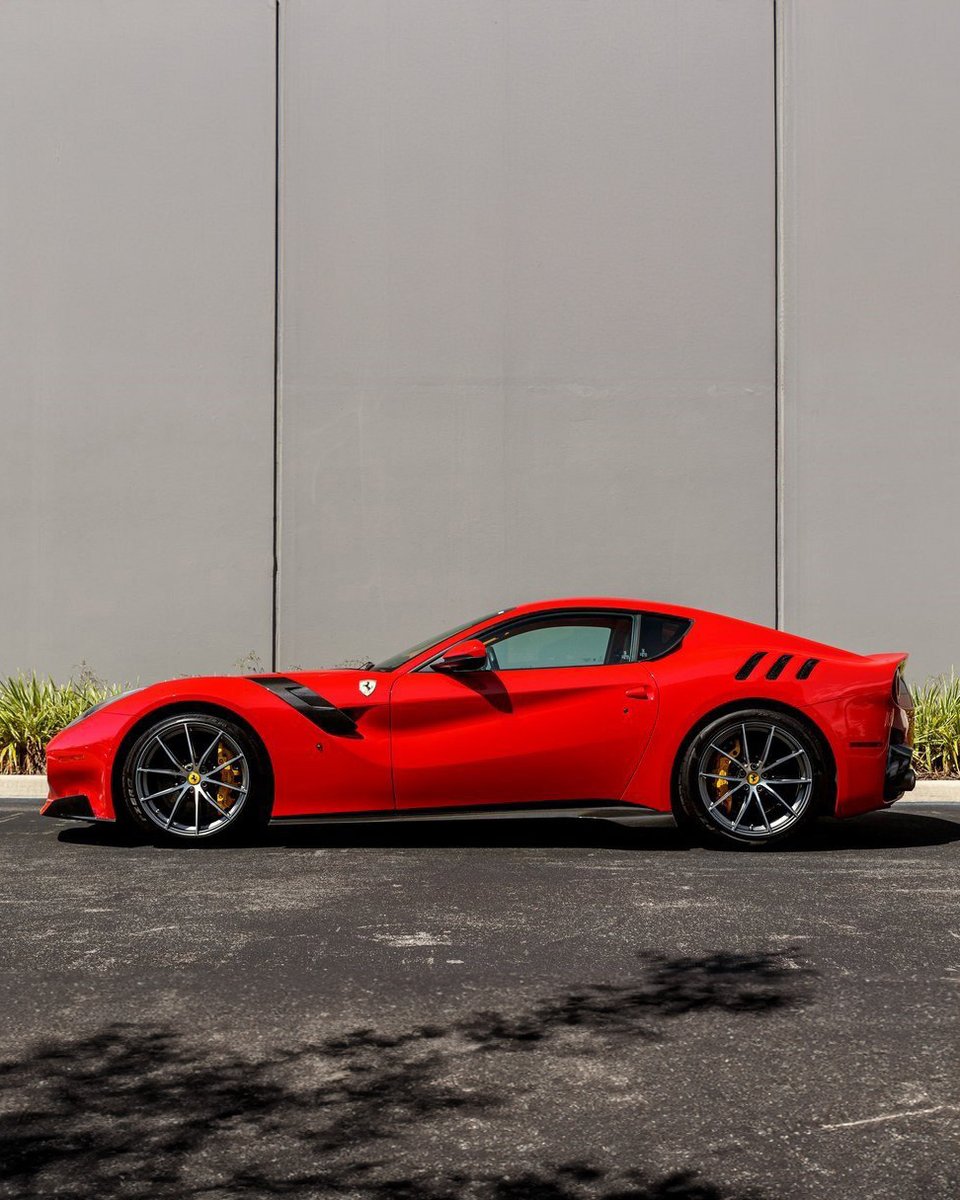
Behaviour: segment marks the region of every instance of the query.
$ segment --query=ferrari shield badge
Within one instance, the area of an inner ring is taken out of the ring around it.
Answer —
[[[375,690],[378,682],[374,679],[363,679],[359,681],[359,689],[364,696],[369,697]]]

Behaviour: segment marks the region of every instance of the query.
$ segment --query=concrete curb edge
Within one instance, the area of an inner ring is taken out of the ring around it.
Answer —
[[[0,801],[45,799],[47,795],[47,786],[46,777],[42,775],[0,775]],[[915,790],[897,804],[910,803],[960,801],[960,778],[947,780],[919,780]]]

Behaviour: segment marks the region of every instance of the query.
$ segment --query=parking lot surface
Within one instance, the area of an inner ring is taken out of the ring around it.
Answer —
[[[22,1197],[359,1197],[371,1200],[677,1200],[878,1197],[955,1200],[960,1191],[960,805],[911,805],[845,823],[824,822],[796,850],[736,854],[694,848],[674,829],[631,830],[591,821],[473,822],[271,829],[259,846],[162,849],[124,839],[111,829],[61,825],[12,806],[0,811],[0,1195]]]

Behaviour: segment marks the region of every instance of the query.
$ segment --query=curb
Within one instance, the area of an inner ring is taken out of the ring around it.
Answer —
[[[42,775],[0,775],[0,802],[23,800],[45,800],[48,793],[46,777]],[[898,806],[907,803],[923,803],[960,801],[960,779],[948,779],[946,780],[919,780],[914,791],[897,802]]]
[[[0,799],[47,799],[47,781],[45,775],[0,775]]]

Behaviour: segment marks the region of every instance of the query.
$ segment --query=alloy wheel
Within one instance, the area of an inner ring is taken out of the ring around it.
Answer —
[[[721,728],[701,752],[697,767],[699,796],[709,819],[723,831],[741,838],[766,839],[783,832],[799,822],[813,801],[814,773],[809,751],[794,734],[775,721],[755,720],[735,721]]]
[[[216,724],[195,718],[172,720],[157,728],[141,745],[132,766],[133,785],[139,807],[152,823],[164,832],[188,838],[199,838],[218,833],[236,820],[243,808],[249,792],[251,773],[247,756],[237,740]]]

